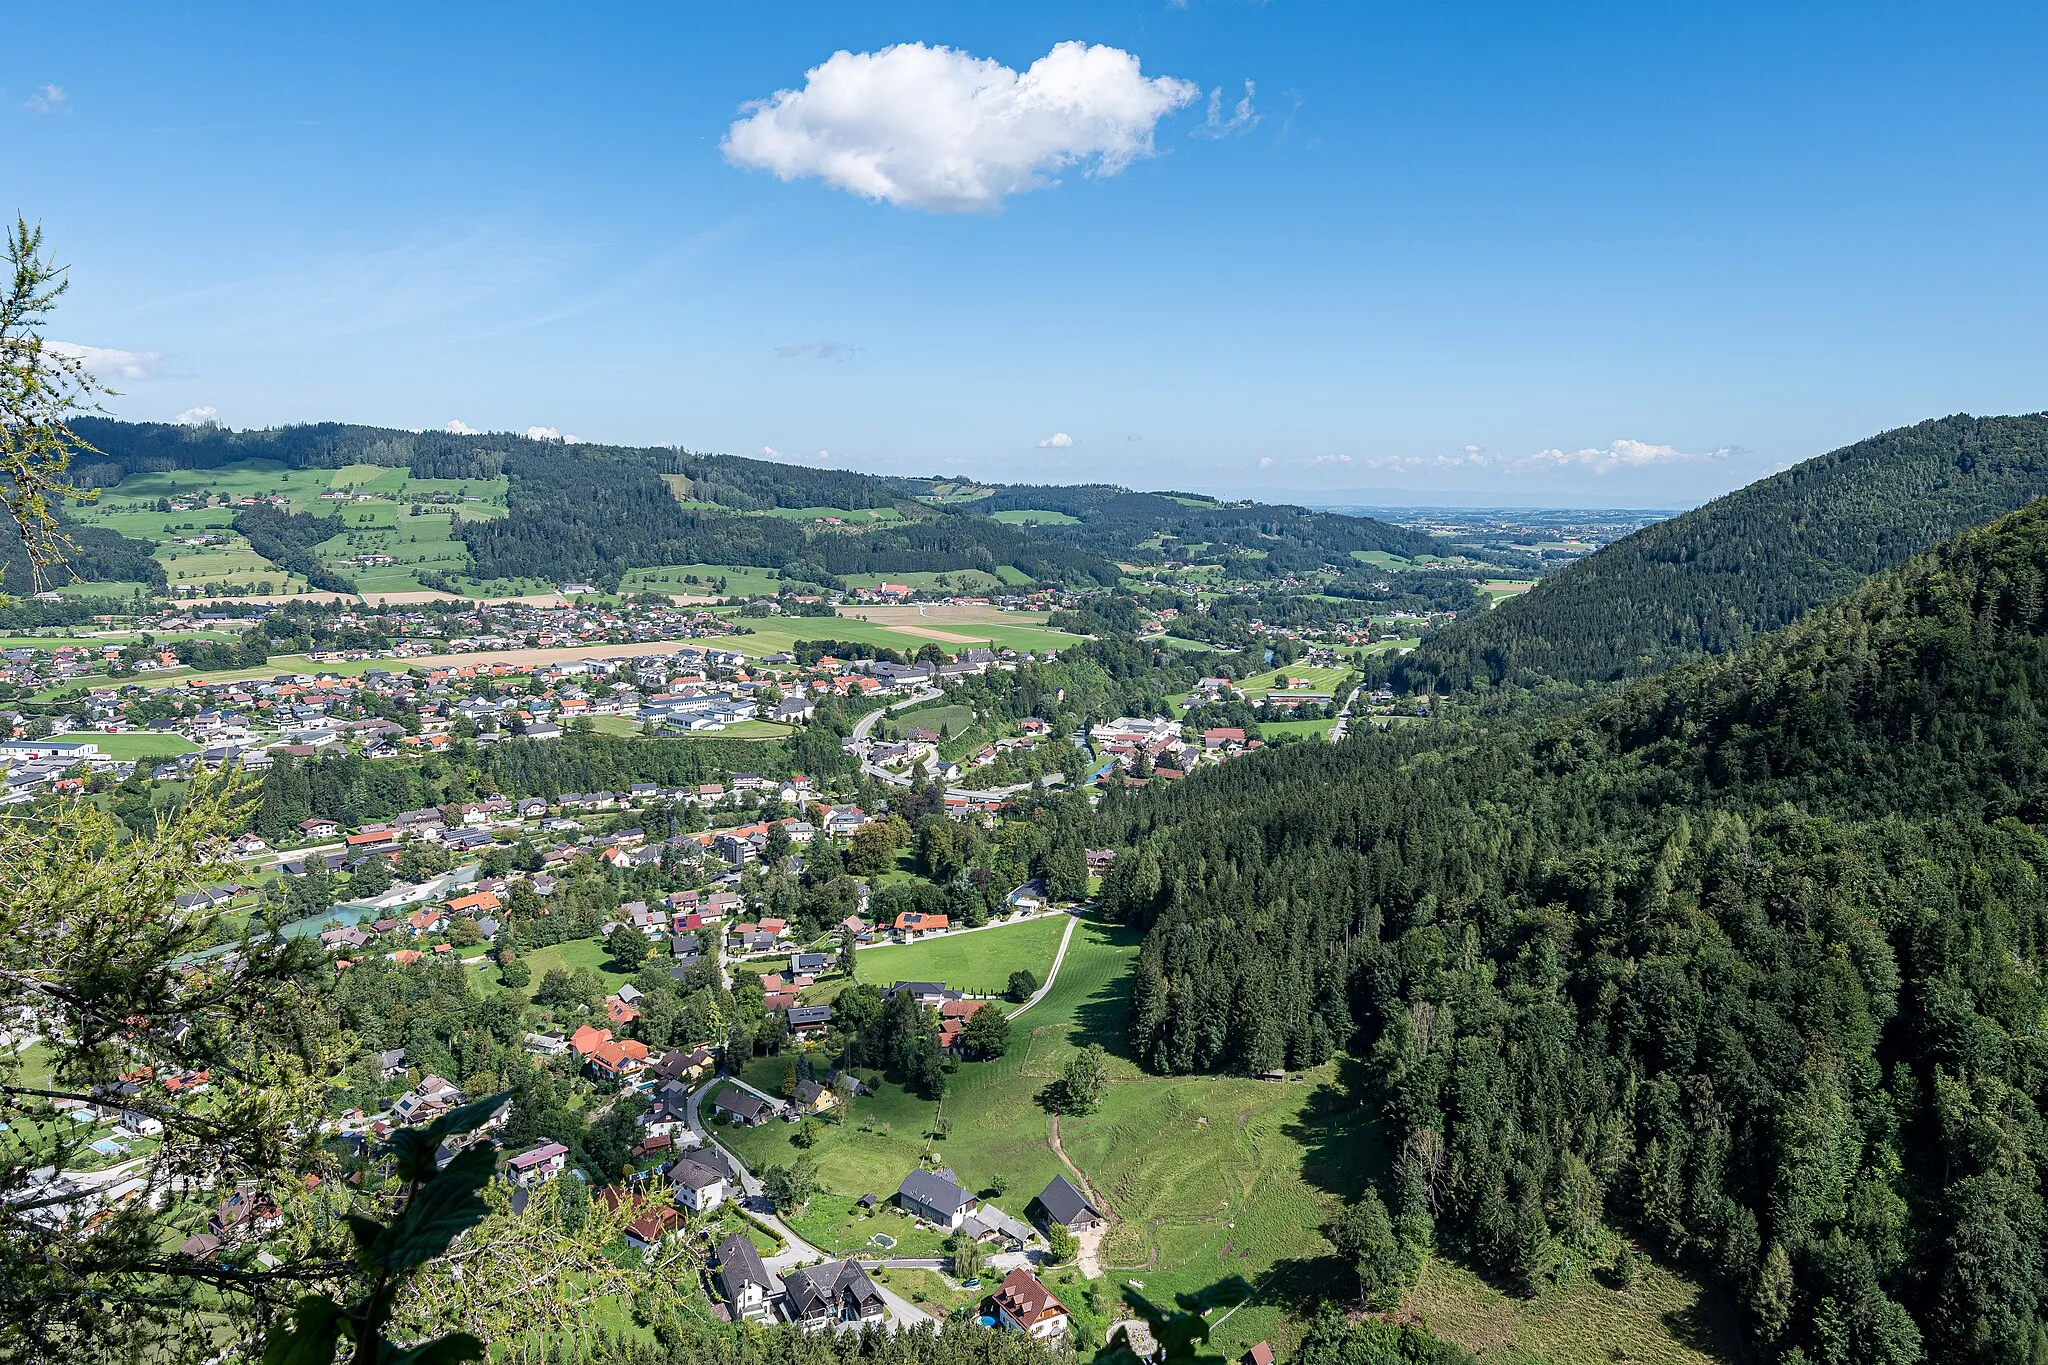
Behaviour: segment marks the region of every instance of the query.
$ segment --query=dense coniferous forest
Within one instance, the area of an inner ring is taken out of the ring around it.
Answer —
[[[2048,492],[2048,415],[2006,417],[1953,416],[1881,434],[1774,475],[1669,521],[1649,526],[1546,578],[1533,591],[1444,630],[1389,668],[1393,685],[1407,691],[1455,692],[1504,684],[1595,683],[1654,674],[1685,658],[1735,649],[1949,536],[1986,522]]]
[[[1115,567],[1090,554],[1036,541],[1018,528],[907,503],[905,520],[868,529],[814,531],[791,519],[730,514],[684,507],[650,461],[622,458],[590,447],[549,447],[539,452],[514,454],[508,461],[511,515],[503,520],[466,523],[461,532],[481,577],[585,578],[611,585],[630,567],[684,563],[730,563],[774,567],[793,579],[821,582],[845,574],[1013,567],[1035,579],[1084,585],[1114,583]],[[768,466],[795,475],[792,467]]]
[[[167,585],[163,566],[152,558],[152,544],[102,528],[82,526],[64,517],[64,532],[72,544],[63,550],[63,564],[45,571],[43,587],[61,588],[67,581],[148,583],[161,592]],[[18,539],[0,536],[0,587],[12,594],[25,594],[33,590],[30,562]]]
[[[2038,711],[2048,680],[2048,500],[1925,554],[1749,649],[1643,682],[1567,720],[1385,733],[1238,761],[1185,782],[1112,799],[1100,814],[1121,852],[1102,892],[1106,910],[1149,928],[1134,984],[1128,1033],[1135,1056],[1160,1073],[1304,1066],[1349,1047],[1367,1059],[1356,1083],[1382,1116],[1386,1201],[1499,1274],[1534,1285],[1579,1255],[1603,1215],[1726,1287],[1773,1358],[1816,1361],[2029,1361],[2045,1352],[2042,1175],[2048,1161],[2041,960],[2048,947],[2048,763]]]

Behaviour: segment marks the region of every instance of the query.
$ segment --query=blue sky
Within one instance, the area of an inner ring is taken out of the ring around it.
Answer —
[[[105,351],[119,415],[158,419],[209,408],[232,427],[323,419],[558,432],[879,470],[1385,501],[1431,491],[1502,504],[1685,505],[1868,433],[1935,415],[2048,408],[2046,6],[1301,4],[1150,0],[1133,4],[657,6],[58,6],[0,50],[0,180],[74,271],[55,337]]]

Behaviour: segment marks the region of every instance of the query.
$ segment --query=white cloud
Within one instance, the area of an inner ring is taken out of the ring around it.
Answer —
[[[1351,464],[1352,458],[1349,454],[1337,453],[1311,457],[1307,462],[1310,467],[1315,467],[1328,464]]]
[[[218,410],[212,406],[196,406],[185,410],[170,419],[171,424],[189,426],[203,426],[218,425]]]
[[[1619,468],[1629,468],[1723,458],[1735,452],[1731,448],[1725,447],[1698,454],[1680,451],[1670,445],[1658,445],[1622,438],[1605,447],[1587,448],[1567,452],[1559,449],[1547,449],[1530,458],[1537,465],[1547,464],[1562,467],[1584,467],[1602,473]]]
[[[994,211],[1007,196],[1045,187],[1055,171],[1073,164],[1098,177],[1118,174],[1134,159],[1151,155],[1158,120],[1199,98],[1199,87],[1170,77],[1144,77],[1137,56],[1120,49],[1071,41],[1058,44],[1023,72],[955,49],[909,42],[862,54],[841,50],[806,74],[805,85],[744,106],[745,116],[732,124],[722,148],[735,165],[770,171],[785,181],[811,176],[865,198],[935,212]]]
[[[156,352],[143,352],[97,347],[61,341],[50,341],[45,343],[49,350],[59,355],[82,361],[85,369],[102,379],[132,381],[148,380],[156,377],[161,368],[162,356]]]
[[[1144,438],[1142,434],[1133,433],[1126,436],[1127,442],[1141,442]]]
[[[539,441],[554,441],[562,439],[560,433],[557,429],[547,426],[533,426],[526,429],[525,436],[529,439]]]
[[[1039,448],[1066,449],[1074,447],[1077,443],[1075,439],[1065,432],[1058,432],[1036,443]]]
[[[760,456],[765,459],[776,461],[784,461],[790,457],[768,445],[763,445],[759,451]]]
[[[1703,452],[1686,452],[1669,445],[1647,443],[1631,439],[1619,439],[1603,447],[1588,447],[1569,451],[1555,447],[1520,456],[1488,451],[1476,445],[1465,445],[1454,452],[1420,456],[1397,455],[1367,458],[1361,463],[1376,470],[1465,469],[1505,472],[1526,472],[1534,470],[1577,470],[1601,475],[1621,469],[1635,469],[1720,459],[1742,453],[1739,447],[1721,447]]]
[[[1257,463],[1259,469],[1266,469],[1271,467],[1274,463],[1273,457],[1269,456],[1261,456]]]
[[[565,445],[572,445],[588,443],[586,438],[573,434],[565,434],[561,439]]]
[[[25,102],[24,107],[37,114],[46,114],[58,112],[68,112],[68,94],[62,87],[52,83],[46,83],[38,88]]]
[[[451,419],[443,429],[446,433],[461,435],[477,435],[482,434],[479,429],[470,426],[466,423],[459,419]]]
[[[1254,106],[1255,86],[1252,80],[1246,79],[1244,97],[1235,104],[1232,114],[1226,119],[1222,114],[1222,90],[1219,86],[1209,93],[1205,122],[1191,131],[1191,136],[1214,139],[1224,138],[1249,133],[1264,117],[1256,112]]]
[[[823,360],[843,361],[863,352],[866,348],[856,345],[826,340],[774,347],[774,355],[780,359],[807,357]]]

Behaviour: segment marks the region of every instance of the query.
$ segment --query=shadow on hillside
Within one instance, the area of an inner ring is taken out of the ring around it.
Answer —
[[[1127,1036],[1127,1024],[1131,984],[1128,970],[1106,981],[1076,1008],[1072,1041],[1077,1046],[1099,1044],[1112,1055],[1131,1060]],[[1104,933],[1120,945],[1137,943],[1141,935],[1126,926],[1111,925],[1101,921],[1085,921],[1077,933]]]
[[[1354,1307],[1359,1296],[1356,1274],[1335,1254],[1316,1257],[1290,1257],[1275,1261],[1265,1276],[1261,1278],[1257,1302],[1281,1307],[1292,1317],[1303,1320],[1312,1317],[1326,1301]]]
[[[1365,1065],[1354,1058],[1338,1057],[1335,1078],[1316,1087],[1301,1110],[1300,1117],[1284,1126],[1283,1133],[1303,1148],[1302,1177],[1311,1186],[1347,1200],[1356,1198],[1369,1183],[1381,1182],[1387,1174],[1391,1157],[1376,1114],[1367,1096]]]

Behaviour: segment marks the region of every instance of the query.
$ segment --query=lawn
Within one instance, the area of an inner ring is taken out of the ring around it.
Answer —
[[[87,731],[70,732],[62,737],[65,741],[89,742],[97,745],[101,754],[117,760],[132,761],[148,758],[168,758],[196,750],[199,746],[180,736],[173,734],[135,733],[106,734]]]
[[[785,738],[793,732],[793,727],[768,721],[750,720],[731,724],[721,731],[710,731],[695,735],[663,734],[663,738],[739,739],[771,742]],[[641,735],[641,722],[624,717],[599,716],[590,718],[593,728],[600,733],[636,737]]]
[[[956,703],[916,708],[891,714],[887,722],[899,731],[912,728],[920,728],[938,732],[942,731],[949,737],[958,735],[974,725],[976,718],[974,708]]]
[[[1014,970],[1029,969],[1042,982],[1046,978],[1069,917],[1051,914],[982,930],[952,934],[907,945],[887,945],[860,949],[856,956],[856,978],[884,986],[899,980],[938,980],[953,988],[980,995],[999,995],[1006,989],[1009,976]]]
[[[632,980],[632,975],[616,971],[611,964],[602,939],[579,939],[534,949],[521,957],[531,971],[530,985],[516,993],[528,999],[550,969],[566,970],[591,969],[602,975],[607,993]]]
[[[1324,738],[1337,724],[1334,718],[1279,721],[1262,721],[1258,723],[1261,736],[1268,742],[1283,734],[1294,734],[1312,738]]]

